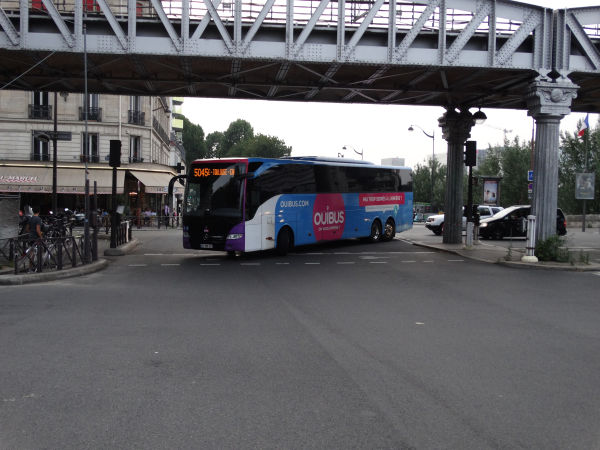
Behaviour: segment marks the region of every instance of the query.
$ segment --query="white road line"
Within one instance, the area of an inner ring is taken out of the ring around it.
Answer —
[[[148,265],[146,264],[130,264],[127,266],[132,267],[145,267]]]
[[[402,261],[399,262],[403,263],[414,263],[417,261],[413,260],[406,260]]]
[[[178,263],[161,263],[161,266],[180,266],[180,264]]]
[[[369,261],[370,264],[387,264],[387,261]]]
[[[204,266],[219,266],[222,264],[216,263],[202,263],[199,265]]]
[[[423,263],[434,263],[434,261],[432,260],[427,260],[423,261]]]
[[[255,263],[240,263],[240,265],[245,266],[259,266],[262,264],[257,262]]]
[[[307,262],[303,264],[307,265],[319,265],[322,263],[318,262]]]
[[[144,256],[162,256],[165,254],[161,253],[145,253]]]
[[[291,263],[287,262],[276,262],[276,265],[288,265]]]
[[[336,263],[342,265],[355,264],[355,262],[351,261],[343,261],[342,262],[338,262]]]
[[[450,259],[446,261],[450,262],[464,262],[464,260],[462,259]]]
[[[594,275],[600,276],[600,272],[593,272]]]

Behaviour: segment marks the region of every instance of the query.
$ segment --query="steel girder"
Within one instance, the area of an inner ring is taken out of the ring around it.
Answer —
[[[206,0],[161,1],[71,0],[0,0],[0,53],[5,67],[0,68],[1,87],[53,51],[53,56],[11,86],[18,89],[54,89],[62,85],[81,91],[84,21],[87,28],[87,55],[93,62],[96,80],[91,80],[91,88],[104,93],[110,85],[114,93],[186,95],[350,102],[456,105],[487,105],[512,108],[522,106],[523,90],[530,80],[558,73],[565,78],[575,72],[594,81],[600,68],[599,41],[600,6],[556,11],[505,0],[354,1],[264,0],[257,2]]]

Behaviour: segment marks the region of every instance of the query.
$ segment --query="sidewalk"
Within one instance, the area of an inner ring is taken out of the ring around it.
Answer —
[[[565,238],[567,248],[571,257],[571,262],[541,262],[534,263],[522,262],[521,258],[525,255],[525,240],[503,241],[481,240],[469,248],[463,244],[444,244],[442,236],[437,236],[425,229],[422,224],[415,224],[412,230],[399,234],[400,238],[410,242],[414,245],[452,253],[481,262],[493,263],[520,268],[546,269],[580,271],[600,271],[600,228],[589,229],[584,233],[579,230],[569,230]],[[463,233],[463,243],[465,238]]]

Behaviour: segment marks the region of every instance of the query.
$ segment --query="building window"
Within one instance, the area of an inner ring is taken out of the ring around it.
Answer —
[[[130,106],[128,116],[128,123],[133,124],[145,126],[145,113],[141,111],[141,100],[140,96],[130,96]]]
[[[129,161],[130,163],[139,162],[143,162],[143,158],[141,156],[141,141],[140,136],[130,136],[130,140]]]
[[[85,132],[82,135],[82,151],[80,159],[84,163],[86,161],[96,163],[100,162],[99,157],[98,133],[88,133],[88,144],[86,149]]]
[[[51,107],[49,104],[49,97],[47,92],[37,91],[33,93],[33,99],[32,104],[29,105],[29,119],[38,119],[49,120],[52,118]]]
[[[99,94],[88,94],[87,114],[87,120],[97,121],[99,122],[102,121],[102,108],[99,107]],[[80,114],[79,114],[81,122],[82,121],[86,120],[85,108],[86,106],[85,104],[79,108]],[[85,96],[84,98],[84,104],[85,102]]]
[[[31,160],[38,161],[50,161],[49,154],[49,142],[46,140],[41,140],[34,136],[33,139],[33,147],[31,156]]]

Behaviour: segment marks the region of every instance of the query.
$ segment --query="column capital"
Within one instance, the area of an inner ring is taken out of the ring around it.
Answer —
[[[527,99],[528,115],[532,116],[535,118],[546,116],[556,116],[560,118],[570,113],[572,100],[576,98],[579,86],[568,80],[561,79],[554,81],[544,81],[540,80],[530,83],[528,90]]]
[[[475,122],[471,113],[467,110],[458,111],[453,108],[447,109],[443,116],[438,119],[438,123],[442,130],[442,136],[449,144],[458,143],[463,144],[470,136],[471,128],[474,126]]]

